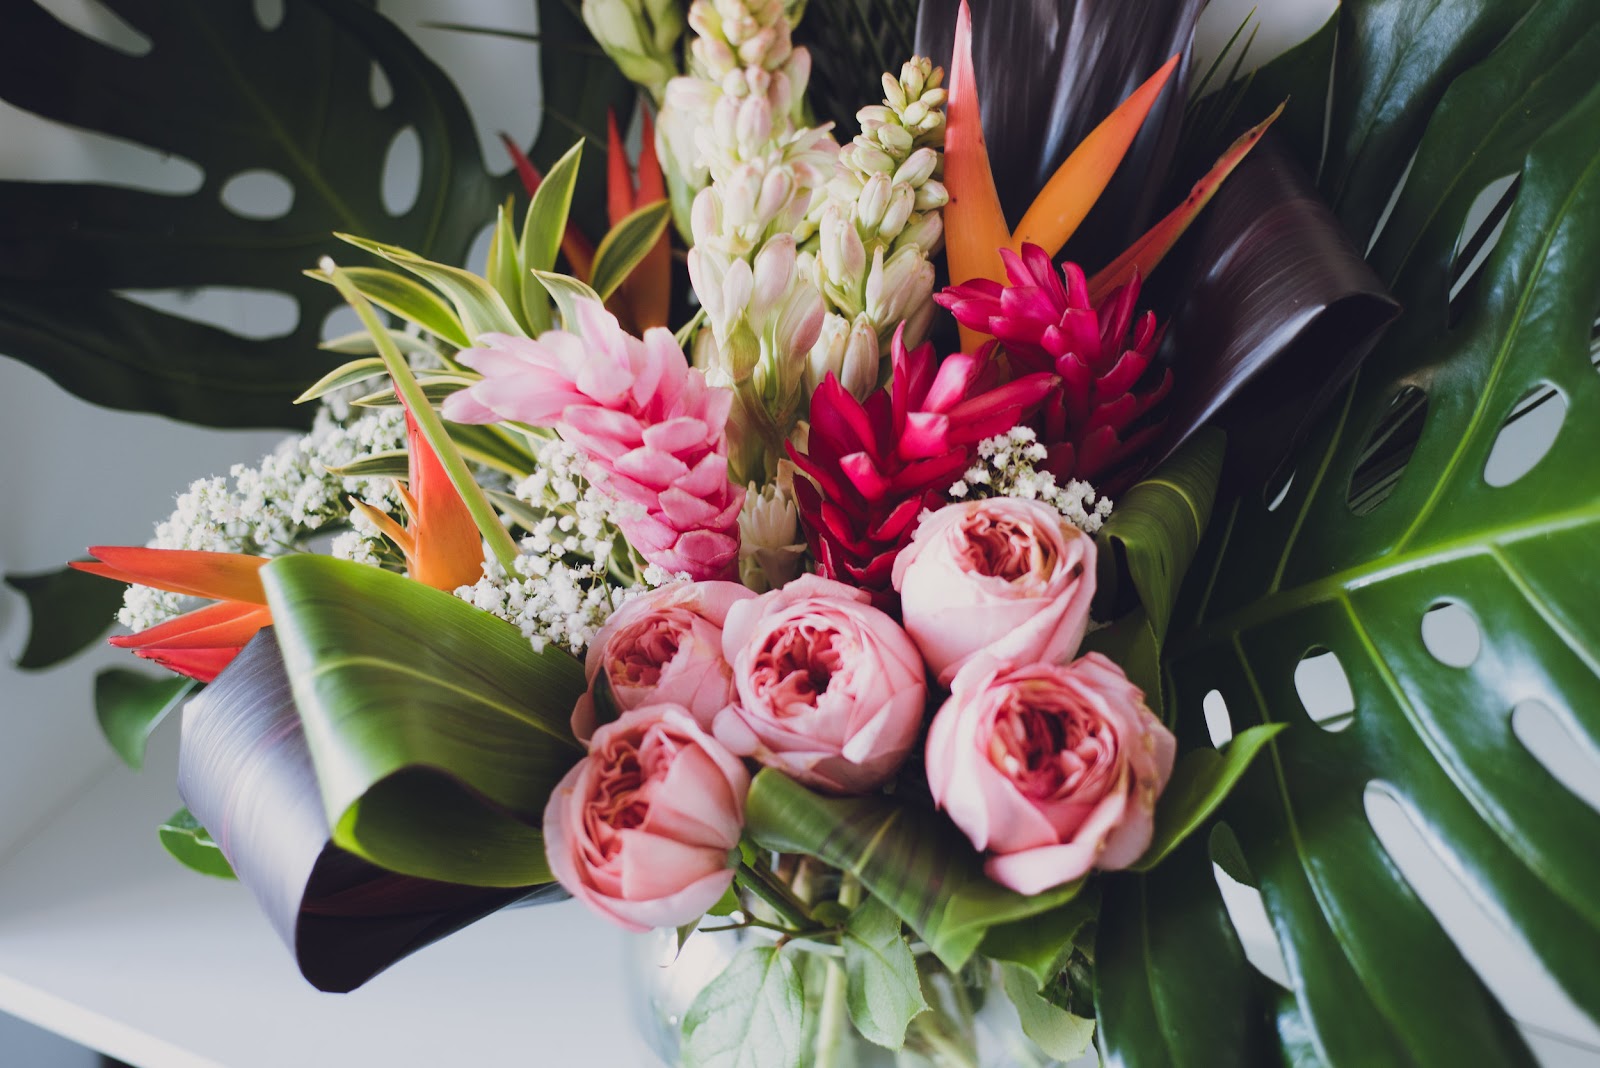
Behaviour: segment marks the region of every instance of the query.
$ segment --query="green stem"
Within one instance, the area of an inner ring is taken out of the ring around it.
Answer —
[[[839,962],[830,958],[826,960],[826,967],[813,1060],[814,1068],[837,1068],[845,1063],[844,1046],[848,1025],[847,1002],[847,977],[844,969]]]
[[[802,930],[816,927],[805,907],[776,877],[757,866],[741,861],[738,868],[738,874],[743,885],[772,908],[781,917],[795,928]]]
[[[461,454],[423,392],[409,366],[366,299],[348,277],[330,259],[324,261],[324,269],[335,286],[361,319],[371,334],[398,392],[426,441],[433,449],[480,531],[508,576],[514,578],[518,548],[482,489],[471,475]]]

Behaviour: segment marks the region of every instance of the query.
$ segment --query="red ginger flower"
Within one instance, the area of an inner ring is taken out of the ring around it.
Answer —
[[[889,598],[894,558],[910,540],[922,509],[941,505],[944,492],[969,467],[978,442],[1014,428],[1057,384],[1053,373],[1029,374],[1001,386],[989,346],[975,356],[957,353],[939,362],[930,342],[908,351],[898,329],[892,342],[892,383],[858,403],[831,372],[812,396],[810,430],[805,454],[789,445],[790,457],[812,481],[796,480],[795,489],[811,548],[822,576],[847,581],[873,592],[877,602]]]
[[[1091,302],[1085,273],[1074,263],[1064,264],[1059,278],[1050,256],[1037,245],[1025,244],[1021,255],[1001,249],[1010,286],[980,278],[947,288],[933,298],[966,327],[990,334],[1004,346],[1016,370],[1023,372],[1055,371],[1062,385],[1043,405],[1034,424],[1050,454],[1045,466],[1062,482],[1070,478],[1120,481],[1124,466],[1152,442],[1162,428],[1157,423],[1124,435],[1132,425],[1168,394],[1171,384],[1171,370],[1163,371],[1159,383],[1141,393],[1134,390],[1150,364],[1162,334],[1153,312],[1132,318],[1142,282],[1136,270],[1127,284],[1112,291],[1096,308]]]

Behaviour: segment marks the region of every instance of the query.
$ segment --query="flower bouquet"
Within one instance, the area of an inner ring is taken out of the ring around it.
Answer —
[[[36,614],[92,610],[123,583],[120,645],[177,676],[121,674],[96,691],[108,737],[134,764],[158,719],[181,706],[180,810],[160,833],[185,864],[245,883],[317,988],[345,992],[422,946],[506,905],[567,902],[668,942],[667,960],[715,941],[717,966],[687,989],[651,993],[661,1056],[682,1065],[1046,1064],[1098,1051],[1110,1063],[1525,1063],[1527,1044],[1375,837],[1361,807],[1376,785],[1392,794],[1585,1012],[1595,1013],[1597,816],[1530,755],[1513,723],[1534,705],[1592,744],[1599,644],[1586,611],[1598,514],[1581,485],[1592,427],[1572,419],[1518,471],[1495,459],[1507,430],[1530,409],[1593,403],[1600,96],[1591,85],[1600,27],[1581,1],[1417,5],[1349,0],[1319,34],[1246,78],[1243,28],[1208,72],[1190,69],[1197,2],[830,4],[820,0],[609,0],[540,4],[546,109],[569,103],[589,141],[548,125],[529,153],[510,140],[515,188],[484,173],[448,81],[372,8],[345,0],[297,0],[265,27],[240,3],[194,16],[240,46],[258,36],[387,75],[392,100],[366,108],[428,132],[432,151],[474,160],[460,175],[423,167],[426,210],[298,249],[306,307],[348,306],[361,326],[265,373],[236,345],[240,376],[207,391],[173,355],[141,350],[104,375],[77,353],[121,322],[168,329],[89,286],[76,330],[40,341],[28,324],[62,322],[73,246],[8,290],[0,338],[83,396],[212,420],[236,390],[235,420],[310,423],[260,464],[193,483],[147,546],[97,546],[66,575],[29,584]],[[1251,968],[1212,868],[1261,893],[1284,957],[1281,984]],[[1320,663],[1352,694],[1330,717],[1303,680]],[[31,242],[53,248],[62,199],[43,186]],[[492,222],[476,272],[455,264],[475,211]],[[0,93],[64,118],[73,108],[0,75]],[[283,230],[232,219],[231,239],[281,248]],[[149,13],[147,31],[192,44],[193,27]],[[177,121],[167,144],[196,144],[196,124]],[[129,285],[131,262],[95,282]]]

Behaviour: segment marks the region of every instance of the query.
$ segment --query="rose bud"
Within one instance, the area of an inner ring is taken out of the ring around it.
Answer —
[[[699,727],[686,708],[673,704],[655,704],[636,709],[594,732],[589,755],[568,772],[551,795],[544,814],[545,849],[552,873],[565,889],[596,912],[633,931],[680,926],[703,915],[726,891],[732,880],[750,779],[742,763]]]
[[[714,726],[716,738],[737,754],[752,756],[802,782],[835,793],[860,793],[881,785],[899,768],[915,741],[923,719],[926,691],[924,667],[910,638],[889,616],[871,606],[868,592],[814,575],[803,575],[779,590],[733,605],[723,631],[724,655],[732,663],[740,702],[718,713]]]
[[[701,726],[709,730],[716,713],[736,698],[732,670],[722,656],[722,628],[729,608],[736,602],[756,595],[738,583],[720,581],[674,583],[631,599],[609,617],[588,648],[585,665],[589,688],[574,707],[571,729],[580,740],[588,740],[599,724],[596,689],[607,686],[615,712],[624,712],[647,704],[670,703],[684,705]]]
[[[955,678],[952,695],[935,715],[927,741],[927,775],[934,800],[980,851],[989,852],[984,870],[996,882],[1028,895],[1080,878],[1092,869],[1120,869],[1135,862],[1150,844],[1156,800],[1172,773],[1176,739],[1144,704],[1142,693],[1111,660],[1092,653],[1067,666],[1046,664],[1012,665],[986,657],[972,663]]]
[[[1096,543],[1047,503],[1017,498],[993,498],[948,505],[925,517],[910,543],[895,560],[892,583],[900,594],[904,626],[943,686],[980,652],[1013,662],[1065,663],[1075,655],[1085,633],[1095,589]]]

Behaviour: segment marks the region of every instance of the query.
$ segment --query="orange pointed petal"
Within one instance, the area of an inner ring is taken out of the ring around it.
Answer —
[[[1269,127],[1283,111],[1285,105],[1281,105],[1262,122],[1245,133],[1228,148],[1209,171],[1195,184],[1183,202],[1089,281],[1090,301],[1097,303],[1113,290],[1129,281],[1135,272],[1146,277],[1173,246],[1212,198],[1222,183],[1248,154]]]
[[[209,684],[227,667],[240,650],[237,646],[232,648],[181,650],[135,650],[135,654],[174,672]]]
[[[652,118],[647,108],[641,108],[641,149],[637,169],[638,186],[635,207],[641,207],[667,198],[665,179],[656,151],[654,126]]]
[[[408,531],[413,545],[407,553],[408,574],[414,579],[439,589],[449,590],[474,583],[482,576],[484,558],[482,538],[471,514],[434,451],[407,410],[410,469],[409,491],[413,500],[414,521]]]
[[[135,634],[117,636],[109,639],[109,644],[121,648],[172,650],[241,647],[263,627],[271,624],[271,612],[267,607],[235,602],[220,602],[185,614]]]
[[[614,109],[607,108],[608,149],[607,154],[607,206],[610,225],[616,227],[635,207],[635,194],[627,156],[618,128]]]
[[[71,566],[79,570],[126,582],[139,584],[176,593],[216,600],[232,600],[265,606],[266,599],[258,571],[270,560],[265,557],[229,553],[118,546],[93,546],[88,552],[101,563],[73,562]]]
[[[1005,276],[999,250],[1011,245],[1011,236],[994,182],[981,122],[981,111],[971,51],[971,13],[965,0],[959,6],[954,36],[947,108],[944,183],[950,198],[944,210],[946,251],[951,285],[983,277],[1004,283]],[[963,351],[974,352],[985,336],[964,326],[961,331]]]
[[[563,234],[561,244],[562,252],[566,255],[575,277],[587,281],[592,273],[594,246],[570,221]],[[543,176],[530,159],[507,134],[501,132],[500,137],[512,160],[527,193],[531,197],[543,182]]]
[[[639,332],[651,327],[668,325],[670,313],[671,281],[671,259],[669,231],[664,231],[656,243],[622,285],[622,291]],[[667,198],[665,179],[656,153],[653,123],[647,109],[641,111],[642,146],[637,169],[638,187],[634,207],[644,207]]]
[[[1012,247],[1018,251],[1025,242],[1041,246],[1054,258],[1082,222],[1113,176],[1182,56],[1178,53],[1126,98],[1117,108],[1079,143],[1039,193],[1019,223]]]

